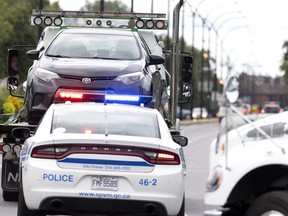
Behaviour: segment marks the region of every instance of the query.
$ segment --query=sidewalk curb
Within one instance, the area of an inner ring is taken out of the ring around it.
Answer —
[[[199,124],[212,123],[219,122],[219,118],[210,118],[208,119],[202,119],[186,120],[182,120],[180,121],[180,125],[186,125]]]

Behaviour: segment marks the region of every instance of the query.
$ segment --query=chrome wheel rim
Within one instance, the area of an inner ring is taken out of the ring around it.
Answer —
[[[285,216],[285,215],[278,211],[273,210],[271,211],[266,212],[263,214],[260,215],[262,216]]]

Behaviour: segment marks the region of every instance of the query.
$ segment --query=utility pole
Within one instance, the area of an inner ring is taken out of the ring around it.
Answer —
[[[100,0],[100,11],[103,12],[104,10],[104,0]]]
[[[43,3],[44,5],[43,0],[38,0],[38,9],[41,10],[43,9]],[[40,37],[43,30],[43,28],[44,27],[40,26],[38,28],[38,36],[37,41],[38,41]]]
[[[135,12],[133,11],[134,9],[134,0],[131,0],[131,13]]]

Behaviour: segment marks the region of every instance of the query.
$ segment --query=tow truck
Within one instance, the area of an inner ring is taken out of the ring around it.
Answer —
[[[18,85],[20,71],[13,71],[11,63],[12,58],[21,56],[21,50],[33,47],[33,46],[16,45],[8,50],[8,72],[7,87],[12,96],[17,96],[24,97],[24,107],[11,119],[0,126],[0,133],[3,137],[2,150],[2,174],[1,185],[3,192],[3,199],[6,201],[14,201],[18,199],[19,181],[19,155],[23,141],[12,136],[14,128],[25,127],[29,128],[32,132],[37,128],[37,124],[47,108],[39,106],[42,110],[41,115],[34,116],[29,114],[29,106],[28,99],[33,93],[30,88],[29,77],[40,66],[39,61],[55,38],[66,29],[91,29],[95,29],[104,28],[109,29],[123,27],[133,32],[141,38],[144,48],[153,51],[147,56],[149,65],[154,65],[154,71],[149,85],[153,86],[148,96],[152,97],[152,102],[146,101],[142,103],[157,109],[162,113],[170,129],[171,134],[180,134],[180,126],[179,121],[176,117],[176,110],[178,102],[188,102],[190,97],[193,63],[193,57],[189,54],[180,52],[178,41],[179,35],[179,17],[180,9],[183,4],[183,0],[180,0],[174,9],[172,45],[172,51],[164,53],[161,45],[153,32],[155,30],[163,30],[167,29],[167,20],[165,20],[165,14],[140,13],[101,12],[85,11],[61,11],[33,10],[31,18],[31,24],[37,26],[46,26],[34,50],[29,51],[25,54],[33,60],[33,64],[28,71],[27,79],[22,86],[25,88],[25,95],[18,95],[13,92],[20,87]],[[79,90],[81,87],[76,88],[72,85],[68,87],[69,92],[61,92],[57,95],[63,96],[67,100],[73,100],[74,95],[79,101]],[[96,98],[93,89],[88,89],[84,95],[90,99],[97,100],[103,96],[103,92],[96,92]],[[45,72],[41,79],[46,80],[59,75],[41,68],[40,72]],[[131,99],[128,90],[128,94],[118,96],[113,91],[111,96],[117,98],[115,101]],[[83,77],[82,82],[90,83],[91,79],[88,77]],[[132,94],[133,101],[137,97],[137,104],[140,104],[138,95]],[[62,56],[53,56],[50,61],[56,61]],[[76,60],[70,70],[78,68]],[[145,28],[152,33],[144,33],[141,37],[141,33]],[[165,65],[158,54],[167,60]],[[47,98],[43,97],[35,105],[39,104]],[[47,102],[48,106],[56,101],[52,100]],[[105,94],[109,88],[109,85],[106,85]],[[34,103],[37,98],[29,102]],[[124,20],[124,25],[120,22]],[[35,86],[36,91],[39,86]],[[66,63],[71,60],[67,59]]]
[[[207,205],[214,205],[218,209],[210,210],[205,210],[204,216],[229,216],[281,216],[288,215],[288,192],[287,187],[288,183],[287,174],[288,167],[287,156],[287,143],[288,113],[286,112],[275,114],[253,121],[252,121],[232,104],[238,99],[239,93],[237,78],[233,77],[228,83],[226,89],[227,108],[225,122],[226,132],[213,141],[210,147],[210,172],[205,189],[205,196],[204,200]],[[240,116],[247,124],[231,129],[228,124],[228,120],[231,114],[228,115],[228,109],[235,115]]]

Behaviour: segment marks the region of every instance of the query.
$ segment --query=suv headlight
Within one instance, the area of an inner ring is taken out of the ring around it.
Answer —
[[[221,183],[223,176],[223,170],[221,166],[216,166],[210,173],[208,178],[207,181],[206,186],[205,188],[207,192],[211,192],[217,190]]]
[[[116,81],[120,81],[127,85],[130,85],[135,83],[138,82],[144,78],[144,76],[143,72],[135,72],[133,73],[127,74],[119,76],[114,79]]]
[[[53,79],[58,79],[60,78],[58,74],[55,73],[41,68],[37,68],[35,71],[35,75],[40,79],[44,81],[49,82]]]

